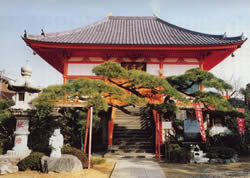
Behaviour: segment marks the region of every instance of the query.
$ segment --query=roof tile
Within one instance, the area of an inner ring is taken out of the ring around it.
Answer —
[[[224,35],[214,35],[201,33],[182,28],[162,20],[162,19],[155,17],[142,17],[134,16],[136,17],[120,16],[110,16],[93,24],[84,27],[69,31],[65,32],[49,33],[45,36],[39,35],[28,35],[27,39],[35,41],[54,43],[81,44],[96,44],[119,45],[204,45],[225,44],[229,44],[237,42],[244,41],[241,36],[235,37],[224,37]]]

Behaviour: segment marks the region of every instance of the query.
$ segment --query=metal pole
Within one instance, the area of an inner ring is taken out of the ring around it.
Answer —
[[[88,170],[91,166],[91,152],[92,138],[92,128],[93,114],[93,108],[91,105],[90,110],[90,120],[89,135],[89,143],[88,158]]]
[[[88,134],[89,130],[89,126],[90,114],[90,108],[88,108],[86,125],[85,133],[84,144],[84,151],[86,154],[87,142]]]

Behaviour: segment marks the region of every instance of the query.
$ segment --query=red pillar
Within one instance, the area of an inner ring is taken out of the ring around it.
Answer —
[[[112,145],[113,144],[112,140],[113,142],[113,132],[114,124],[112,120],[108,122],[108,145]]]
[[[111,119],[108,123],[108,145],[112,145],[113,143],[113,134],[114,124],[115,114],[116,108],[112,107]]]
[[[63,83],[66,84],[67,82],[68,77],[67,79],[68,76],[68,63],[66,59],[64,59],[63,63],[64,67],[63,74]]]
[[[160,59],[160,63],[159,68],[160,69],[159,72],[159,77],[163,77],[163,59]]]
[[[160,146],[162,141],[160,128],[161,128],[160,124],[159,113],[155,110],[153,110],[153,114],[155,123],[155,140],[156,140],[155,145],[155,149],[156,159],[157,157],[160,161],[161,159]]]

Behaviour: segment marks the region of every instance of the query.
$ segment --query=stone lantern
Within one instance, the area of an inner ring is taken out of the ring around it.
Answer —
[[[28,62],[25,66],[21,68],[21,75],[22,77],[15,81],[9,81],[8,86],[10,90],[16,91],[16,95],[13,98],[15,102],[15,105],[10,108],[11,113],[13,114],[16,119],[16,129],[14,133],[15,137],[15,141],[14,146],[12,150],[8,150],[6,156],[12,157],[16,157],[21,159],[27,156],[31,153],[31,151],[28,147],[28,136],[30,132],[29,131],[29,120],[31,117],[32,113],[34,110],[33,106],[32,106],[31,102],[37,95],[37,93],[41,91],[41,87],[37,85],[31,80],[32,70]]]

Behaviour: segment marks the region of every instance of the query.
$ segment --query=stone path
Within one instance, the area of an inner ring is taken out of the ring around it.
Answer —
[[[114,161],[116,161],[116,165],[111,176],[111,178],[165,178],[165,176],[161,168],[157,162],[152,160],[131,158],[133,159],[118,159]]]

